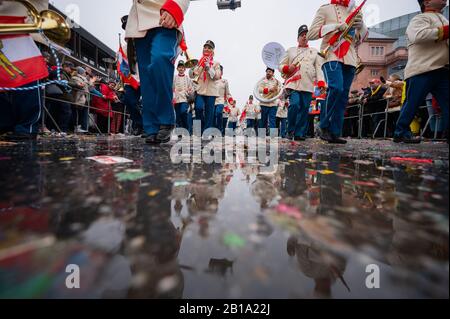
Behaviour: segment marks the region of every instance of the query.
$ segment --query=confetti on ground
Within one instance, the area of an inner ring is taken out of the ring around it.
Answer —
[[[186,186],[190,184],[188,181],[176,181],[175,183],[174,181],[174,186],[177,187]]]
[[[354,162],[355,164],[366,165],[372,165],[373,163],[372,161],[362,160],[355,160]]]
[[[393,157],[392,156],[391,161],[398,162],[406,162],[422,164],[433,164],[433,160],[431,159],[410,158],[397,157]]]
[[[232,233],[228,233],[224,235],[223,239],[223,243],[227,246],[231,248],[240,248],[244,247],[246,242],[243,238],[236,234]]]
[[[110,156],[96,156],[92,157],[88,157],[87,159],[96,161],[96,162],[107,165],[118,164],[128,163],[132,163],[133,161],[122,157]]]
[[[413,154],[417,154],[420,152],[416,150],[403,150],[400,152],[404,153]]]
[[[71,161],[77,158],[73,157],[63,157],[58,160],[63,161]]]
[[[280,204],[276,207],[276,211],[281,214],[283,214],[289,217],[290,217],[301,220],[300,219],[302,218],[302,215],[299,210],[295,207],[284,204]]]
[[[377,187],[378,185],[372,182],[357,181],[353,183],[355,184],[353,185],[362,186],[373,187]]]
[[[147,193],[149,197],[153,197],[160,193],[160,190],[153,190],[151,191],[150,191]]]
[[[38,156],[44,157],[45,156],[49,156],[53,154],[49,152],[40,152],[39,151]]]
[[[11,157],[6,157],[0,156],[0,161],[3,160],[11,160]]]
[[[328,170],[323,170],[319,172],[320,174],[325,175],[330,175],[335,173],[334,171]]]
[[[119,173],[118,173],[115,175],[116,177],[119,182],[126,181],[135,181],[139,180],[148,176],[149,174],[141,170],[126,170],[126,171]]]

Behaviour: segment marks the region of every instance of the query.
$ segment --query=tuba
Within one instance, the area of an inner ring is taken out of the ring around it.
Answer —
[[[278,69],[281,60],[285,52],[284,48],[281,44],[274,42],[270,42],[263,47],[262,54],[262,58],[265,65],[274,69]],[[278,84],[276,88],[277,90],[266,95],[262,94],[259,89],[262,79],[256,85],[254,89],[254,97],[259,101],[263,103],[271,103],[275,101],[282,96],[283,92],[283,88]]]
[[[70,40],[71,35],[71,31],[69,26],[66,22],[65,18],[55,11],[49,10],[44,10],[40,12],[27,0],[2,0],[5,1],[12,1],[17,2],[22,5],[27,9],[29,15],[32,19],[32,23],[16,24],[0,24],[0,35],[9,34],[18,34],[43,32],[45,36],[49,38],[52,41],[58,44],[63,45]]]

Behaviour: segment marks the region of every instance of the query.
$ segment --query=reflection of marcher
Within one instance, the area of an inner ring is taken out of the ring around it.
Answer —
[[[303,236],[297,237],[292,237],[288,238],[287,247],[288,255],[292,257],[296,256],[300,270],[304,274],[308,277],[314,279],[315,284],[314,291],[314,297],[319,298],[332,298],[331,289],[334,283],[339,279],[344,286],[349,290],[349,288],[343,276],[346,266],[346,260],[343,258],[321,248],[313,241],[305,238]]]
[[[285,168],[285,179],[283,184],[282,189],[288,196],[295,197],[302,195],[307,188],[305,174],[305,162],[297,162],[287,165]]]

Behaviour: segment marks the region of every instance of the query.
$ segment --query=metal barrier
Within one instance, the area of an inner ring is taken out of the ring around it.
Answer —
[[[45,101],[50,101],[66,103],[72,106],[76,106],[88,109],[88,120],[90,120],[94,123],[95,127],[99,134],[103,134],[95,121],[92,116],[89,110],[97,110],[101,111],[108,112],[108,130],[107,135],[111,134],[111,118],[110,114],[119,114],[123,116],[123,122],[124,134],[126,134],[126,125],[127,117],[131,118],[130,114],[126,114],[127,107],[124,103],[124,111],[122,112],[112,110],[110,101],[108,101],[108,110],[98,108],[91,106],[93,96],[96,96],[100,98],[98,95],[75,88],[72,88],[72,91],[77,91],[81,92],[87,96],[87,100],[86,104],[81,104],[52,97],[47,96],[45,90],[43,94],[43,107],[45,112],[42,117],[42,123],[45,127],[45,115],[49,116],[50,119],[60,134],[62,132],[56,121],[52,116],[46,105]],[[89,128],[89,122],[88,124],[88,130]],[[75,129],[75,134],[77,134]],[[78,123],[75,124],[78,126]]]
[[[346,120],[358,118],[358,133],[357,138],[362,139],[362,135],[364,127],[364,118],[369,116],[378,115],[385,115],[384,119],[381,120],[377,125],[372,135],[372,139],[375,139],[376,135],[384,122],[384,131],[383,138],[386,139],[387,137],[387,132],[389,116],[391,114],[396,113],[401,111],[401,106],[390,108],[389,105],[390,99],[383,99],[379,101],[386,101],[386,109],[382,112],[368,113],[364,113],[364,108],[365,104],[361,103],[354,105],[347,106],[346,111],[350,108],[356,107],[360,108],[358,116],[353,116],[345,117],[344,120]],[[433,117],[440,119],[442,115],[438,114],[430,115],[425,126],[422,130],[421,136],[422,138],[430,124]],[[435,129],[434,134],[434,139],[437,139],[437,135],[438,121],[436,121]],[[420,106],[419,109],[423,109],[427,108],[427,106]]]

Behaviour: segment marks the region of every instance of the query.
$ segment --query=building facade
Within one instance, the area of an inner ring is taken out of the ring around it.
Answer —
[[[358,52],[363,64],[367,67],[356,77],[351,90],[359,90],[364,87],[367,87],[370,79],[377,78],[382,76],[386,78],[393,74],[399,74],[403,79],[404,72],[408,59],[408,47],[406,34],[406,30],[410,22],[420,12],[416,12],[382,22],[370,28],[369,39],[359,47]],[[448,19],[449,15],[449,7],[444,8],[444,14]]]

